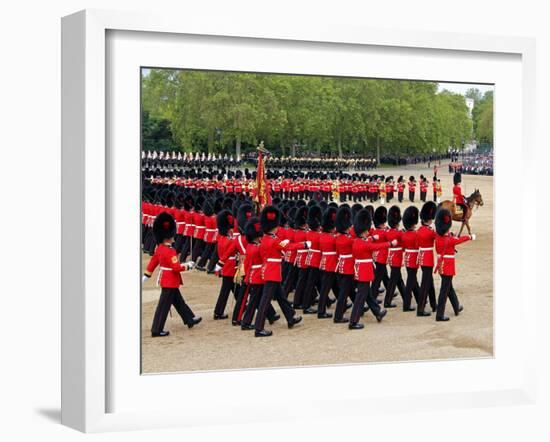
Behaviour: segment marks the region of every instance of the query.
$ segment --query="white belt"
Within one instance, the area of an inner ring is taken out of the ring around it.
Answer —
[[[374,261],[371,259],[356,259],[355,261],[356,265],[358,263],[366,263]]]
[[[390,248],[387,250],[392,251],[399,251],[403,249],[399,247],[397,248]]]
[[[408,253],[416,253],[420,250],[416,249],[405,249],[405,252]]]
[[[424,248],[420,247],[419,250],[422,251],[429,251],[433,250],[433,247]]]
[[[234,256],[230,257],[229,256],[228,260],[234,260],[237,258]]]
[[[185,224],[185,222],[176,222],[177,225]]]
[[[330,255],[336,255],[336,252],[322,252],[322,254],[327,256]]]
[[[455,255],[439,255],[437,256],[450,259],[454,259],[455,257]]]
[[[268,262],[280,263],[283,260],[279,259],[273,258],[268,258],[267,261]]]
[[[194,224],[187,224],[188,226],[193,227],[196,225]]]
[[[199,226],[195,225],[195,227],[198,229],[202,229],[206,227],[204,226]]]
[[[214,232],[218,229],[206,229],[206,232]]]
[[[165,271],[170,271],[174,270],[172,268],[164,267],[160,267],[160,270]]]
[[[313,249],[309,249],[310,252],[320,253],[320,250]]]
[[[297,253],[301,253],[309,251],[306,249],[300,249],[302,250],[297,250]]]
[[[350,258],[354,255],[349,254],[347,255],[341,255],[340,254],[339,259],[345,259]]]
[[[252,264],[251,269],[257,269],[262,267],[262,264],[255,264],[257,265],[253,265]]]

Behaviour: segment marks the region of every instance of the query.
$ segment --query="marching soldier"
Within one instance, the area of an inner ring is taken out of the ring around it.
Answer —
[[[374,243],[374,240],[379,238],[369,236],[372,223],[370,212],[369,210],[363,209],[356,214],[354,221],[354,228],[357,238],[353,241],[352,252],[354,259],[354,276],[357,286],[357,291],[350,318],[349,329],[361,329],[365,326],[359,322],[364,308],[365,302],[378,321],[381,322],[388,310],[381,309],[371,291],[371,283],[374,279],[374,271],[372,255],[372,251],[378,251],[396,244],[396,240],[392,243],[387,241]]]
[[[425,306],[429,295],[430,305],[434,313],[436,310],[436,303],[433,276],[434,259],[433,250],[436,234],[431,226],[435,217],[437,207],[434,202],[428,201],[423,206],[420,212],[421,226],[417,231],[417,241],[419,253],[418,262],[422,272],[422,276],[420,290],[420,294],[417,306],[417,316],[430,316],[430,312],[425,312]]]
[[[389,280],[389,278],[387,270],[388,250],[383,248],[373,252],[373,257],[375,264],[375,278],[372,285],[372,290],[373,296],[377,297],[378,295],[381,284],[383,283],[387,291]],[[375,210],[373,218],[374,228],[372,234],[378,236],[377,242],[387,242],[386,234],[388,229],[386,225],[387,219],[387,208],[380,206]]]
[[[402,222],[405,230],[401,237],[402,245],[404,252],[404,262],[407,273],[407,277],[405,289],[405,297],[407,304],[404,301],[403,310],[410,311],[412,297],[413,295],[418,306],[420,295],[420,289],[417,282],[418,260],[418,244],[416,226],[419,220],[419,211],[415,206],[411,206],[404,210]]]
[[[308,276],[307,281],[302,299],[303,299],[302,306],[304,314],[314,314],[318,312],[312,306],[319,291],[320,293],[320,272],[319,268],[321,259],[321,253],[319,249],[319,240],[322,211],[320,207],[315,204],[310,207],[308,213],[308,225],[309,229],[306,235],[306,239],[310,244],[307,254],[306,264],[308,268]]]
[[[407,294],[401,273],[401,269],[403,258],[402,238],[403,232],[398,229],[401,219],[401,212],[398,206],[392,206],[388,212],[388,223],[390,228],[386,233],[386,239],[394,244],[388,250],[388,263],[390,266],[390,277],[386,293],[384,304],[384,308],[392,308],[397,306],[392,302],[396,288],[399,290],[403,300],[403,311],[412,311],[416,309],[408,307],[411,303],[411,299],[407,298]]]
[[[409,196],[409,198],[410,202],[414,202],[415,193],[416,183],[414,176],[410,176],[408,184]]]
[[[161,295],[155,313],[151,329],[152,337],[164,337],[169,335],[169,331],[163,329],[171,306],[173,305],[185,324],[190,328],[201,322],[202,317],[196,317],[181,295],[179,288],[182,284],[181,272],[190,270],[195,266],[192,261],[182,264],[178,260],[176,251],[172,246],[176,231],[176,222],[170,214],[163,212],[157,216],[153,225],[153,231],[158,245],[153,256],[149,262],[143,276],[142,283],[150,278],[156,267],[160,267],[158,282],[161,287]]]
[[[264,233],[260,245],[260,251],[263,262],[262,273],[263,271],[264,286],[255,322],[255,337],[266,337],[272,335],[272,331],[265,330],[264,328],[267,311],[272,299],[277,301],[287,321],[288,327],[291,328],[302,320],[302,316],[295,316],[295,311],[284,296],[281,284],[282,280],[282,275],[281,262],[284,251],[294,249],[308,249],[310,245],[307,241],[303,243],[291,243],[287,240],[280,241],[276,235],[278,227],[280,224],[280,212],[275,206],[266,206],[262,211],[260,218],[261,229]]]
[[[335,241],[338,258],[337,268],[338,274],[338,296],[334,316],[334,323],[346,323],[350,320],[344,317],[344,312],[347,307],[347,302],[348,298],[355,299],[354,290],[354,276],[355,272],[354,265],[354,259],[352,249],[354,240],[350,232],[352,225],[352,214],[349,206],[341,206],[337,212],[335,222],[336,230],[338,234]]]
[[[454,186],[453,187],[453,197],[454,201],[457,206],[461,207],[463,214],[463,220],[465,219],[468,211],[468,207],[465,200],[464,196],[462,195],[461,182],[461,174],[457,172],[454,174],[453,179]]]
[[[398,193],[398,201],[399,203],[403,202],[403,197],[405,186],[403,176],[400,176],[398,179],[397,189]]]
[[[327,318],[331,318],[332,314],[326,312],[327,303],[329,306],[329,293],[331,289],[338,297],[338,289],[336,277],[337,256],[336,247],[335,221],[337,211],[337,207],[328,207],[323,215],[322,224],[322,232],[319,236],[319,249],[321,253],[320,272],[321,270],[321,287],[318,306],[318,318],[322,319]]]
[[[436,321],[448,321],[449,319],[445,314],[445,310],[447,298],[449,298],[456,317],[463,310],[463,306],[459,302],[452,284],[452,279],[456,273],[455,268],[455,247],[460,244],[470,240],[475,240],[475,235],[467,235],[459,237],[453,236],[449,231],[452,225],[452,217],[450,211],[443,209],[437,212],[435,220],[435,224],[437,236],[435,240],[435,247],[438,258],[437,264],[435,270],[441,275],[441,286],[437,306]]]

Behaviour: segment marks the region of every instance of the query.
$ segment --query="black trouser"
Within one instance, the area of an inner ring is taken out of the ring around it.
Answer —
[[[427,192],[420,192],[420,198],[422,202],[425,202],[426,200],[426,196]]]
[[[174,248],[178,254],[181,253],[181,250],[183,246],[184,238],[181,234],[176,234],[174,245]]]
[[[435,296],[435,291],[433,277],[433,267],[423,266],[421,267],[422,275],[419,298],[417,306],[417,313],[424,312],[424,311],[428,297],[429,296],[430,305],[433,311],[435,311],[437,306]]]
[[[214,243],[205,243],[205,245],[199,260],[196,266],[203,267],[203,269],[207,262],[211,257],[213,253],[216,248],[216,244]]]
[[[357,292],[350,317],[350,323],[355,324],[359,322],[364,307],[365,301],[369,308],[374,315],[377,316],[379,315],[381,310],[375,298],[372,294],[370,282],[357,282]]]
[[[338,298],[338,290],[336,274],[335,272],[322,271],[321,278],[321,287],[318,306],[318,315],[326,313],[326,309],[329,293],[331,288]]]
[[[283,283],[283,291],[285,298],[288,298],[289,293],[295,288],[299,269],[295,266],[291,264],[287,276],[286,274],[286,278]]]
[[[203,239],[196,239],[195,237],[192,252],[191,260],[195,262],[196,262],[199,257],[202,253],[205,246],[205,243]]]
[[[296,285],[296,289],[294,295],[293,304],[294,308],[300,308],[304,299],[304,293],[308,278],[309,268],[300,268],[298,271],[298,276]]]
[[[454,289],[452,283],[453,276],[441,275],[441,286],[437,306],[437,311],[436,318],[441,318],[444,316],[447,299],[448,297],[450,301],[455,314],[457,316],[460,304],[458,298]]]
[[[303,309],[310,308],[313,304],[321,288],[321,283],[320,272],[319,268],[314,267],[310,267],[308,272],[308,276],[302,303]]]
[[[213,272],[216,264],[218,263],[219,259],[217,249],[217,245],[218,244],[214,243],[214,249],[209,261],[207,268],[207,271],[212,272]]]
[[[339,291],[335,311],[334,316],[334,320],[342,320],[347,303],[348,297],[352,298],[351,297],[354,285],[354,275],[340,274],[339,273],[338,278]]]
[[[185,324],[192,323],[194,316],[194,314],[183,298],[178,288],[162,288],[158,304],[155,312],[151,330],[152,334],[157,334],[163,331],[166,320],[171,306],[173,305]]]
[[[398,192],[398,201],[401,202],[403,201],[403,192]]]
[[[276,300],[288,324],[294,318],[295,312],[290,303],[283,295],[282,287],[280,282],[267,281],[265,282],[256,317],[255,326],[256,331],[260,331],[264,329],[266,316],[272,299]]]
[[[247,286],[249,291],[248,294],[248,302],[245,309],[241,319],[241,324],[247,325],[251,325],[254,315],[254,314],[259,305],[262,293],[263,288],[263,284],[253,284]],[[270,303],[266,315],[268,320],[273,320],[276,314],[276,311]]]
[[[394,293],[397,287],[403,299],[403,306],[410,305],[411,300],[406,298],[406,292],[404,283],[402,278],[401,271],[401,267],[395,267],[391,266],[390,277],[385,296],[384,305],[387,306],[392,303]]]
[[[222,283],[216,304],[214,312],[215,315],[223,315],[224,313],[230,292],[233,292],[235,299],[237,296],[237,288],[234,283],[233,276],[222,276]]]
[[[433,201],[436,202],[437,202],[437,193],[435,190],[433,193]]]
[[[371,287],[373,296],[376,299],[378,296],[378,291],[380,287],[381,283],[383,283],[387,290],[389,282],[389,278],[386,265],[381,263],[375,262],[375,278],[373,282]]]
[[[180,262],[185,262],[190,252],[191,245],[192,239],[191,241],[192,236],[184,236],[184,237],[181,248],[180,257]]]
[[[283,261],[282,264],[282,276],[283,282],[286,281],[288,274],[290,270],[291,265],[289,262],[285,261]]]
[[[411,306],[412,295],[414,295],[415,301],[418,305],[420,297],[420,291],[417,280],[417,268],[412,268],[406,267],[407,275],[407,279],[405,288],[405,292],[403,308],[408,310]],[[409,301],[405,303],[405,299]]]
[[[413,191],[409,191],[409,199],[411,202],[415,202],[414,201],[415,192]]]

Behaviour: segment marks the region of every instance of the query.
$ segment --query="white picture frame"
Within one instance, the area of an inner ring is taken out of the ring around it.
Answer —
[[[291,405],[282,409],[277,401],[260,410],[248,410],[246,416],[237,412],[246,402],[228,402],[230,388],[213,402],[208,397],[191,408],[183,406],[168,413],[145,407],[149,395],[152,403],[156,384],[166,383],[167,377],[144,376],[143,401],[137,401],[135,409],[117,409],[109,403],[113,351],[108,337],[113,318],[107,294],[114,257],[108,250],[112,203],[108,183],[113,166],[107,147],[111,134],[107,133],[106,122],[109,118],[108,99],[110,77],[106,76],[109,52],[107,38],[109,32],[141,32],[173,38],[178,35],[215,36],[219,39],[237,38],[255,42],[268,41],[274,45],[283,44],[337,45],[342,48],[353,47],[400,48],[404,51],[420,49],[443,55],[450,52],[475,54],[481,59],[484,54],[500,54],[520,58],[521,80],[518,141],[521,145],[520,158],[524,171],[536,162],[536,148],[534,144],[535,74],[535,44],[532,39],[428,32],[306,25],[296,28],[286,24],[252,23],[245,28],[230,24],[209,23],[206,18],[157,16],[151,14],[88,10],[62,18],[62,373],[62,423],[85,432],[195,425],[208,425],[214,417],[218,423],[287,419],[297,416],[298,408]],[[341,397],[333,393],[328,399],[314,396],[308,399],[312,409],[326,405],[328,400],[345,402],[345,406],[337,408],[344,414],[403,409],[434,409],[497,405],[503,403],[533,403],[535,395],[535,322],[519,314],[515,325],[521,333],[523,346],[508,380],[484,388],[474,382],[461,384],[453,391],[431,391],[424,395],[392,389],[368,393],[362,389]],[[177,375],[179,380],[191,375],[192,383],[201,391],[230,383],[239,386],[259,382],[297,382],[308,367],[297,370],[257,370]],[[536,304],[536,281],[529,276],[528,257],[535,255],[535,243],[521,240],[524,234],[520,227],[518,252],[521,259],[516,271],[521,275],[519,287],[522,300],[530,305]],[[349,376],[360,376],[365,369],[377,374],[383,369],[396,378],[402,370],[420,371],[411,364],[374,365],[314,368],[332,377],[344,369]],[[449,372],[474,374],[486,370],[488,374],[500,361],[498,345],[496,358],[485,361],[431,362],[430,369],[437,370],[437,363]],[[495,293],[504,296],[510,289],[499,278],[498,267],[507,272],[503,260],[496,259]],[[534,191],[523,195],[519,204],[523,207],[533,207],[537,195]],[[505,336],[506,325],[496,313],[495,318],[496,335]],[[533,225],[529,210],[520,210],[520,225]],[[505,237],[497,231],[495,237],[495,255],[503,252],[499,242]],[[496,83],[495,118],[499,120],[499,91]],[[497,169],[506,165],[499,160],[497,152]],[[498,124],[495,131],[495,141],[499,141]],[[460,80],[456,78],[434,78],[434,80]],[[498,369],[506,369],[506,361]],[[495,190],[499,186],[496,175]],[[139,340],[139,329],[134,332]]]

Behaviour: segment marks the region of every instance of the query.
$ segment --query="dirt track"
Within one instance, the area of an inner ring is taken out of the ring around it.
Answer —
[[[314,315],[306,315],[301,324],[289,331],[283,318],[268,328],[275,332],[271,338],[253,338],[254,331],[244,331],[232,326],[230,320],[214,321],[212,317],[220,282],[218,278],[195,271],[184,274],[183,296],[196,314],[203,317],[202,323],[192,329],[185,327],[175,310],[165,326],[172,334],[165,338],[150,338],[150,327],[160,289],[154,285],[155,275],[145,284],[142,296],[142,373],[292,366],[456,358],[489,357],[493,356],[493,177],[463,175],[463,192],[467,195],[476,188],[480,189],[485,204],[474,213],[471,224],[478,240],[458,246],[457,275],[454,279],[454,286],[465,311],[456,318],[448,302],[447,313],[452,320],[445,323],[436,323],[434,315],[424,318],[416,317],[415,312],[403,313],[401,297],[396,298],[398,308],[390,310],[382,323],[378,323],[369,311],[363,318],[364,330],[349,331],[345,324],[334,324],[331,319],[320,320]],[[431,178],[431,172],[427,167],[421,168],[410,167],[406,169],[383,169],[380,173],[406,176],[424,174]],[[452,176],[442,169],[439,173],[443,187],[443,199],[451,199]],[[439,277],[435,275],[436,293],[439,289]],[[458,232],[459,224],[454,222],[453,231]],[[142,265],[146,265],[149,257],[144,255]],[[409,205],[409,201],[403,201],[402,210]],[[227,309],[233,307],[232,296]]]

